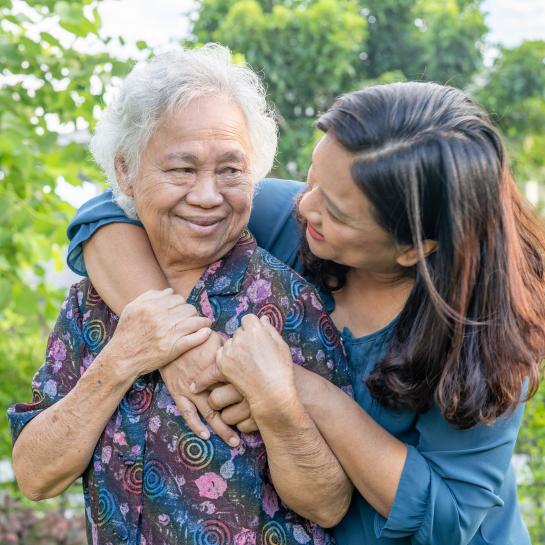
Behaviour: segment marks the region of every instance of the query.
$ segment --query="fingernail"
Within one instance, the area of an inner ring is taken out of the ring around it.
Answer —
[[[204,431],[199,434],[202,439],[207,440],[211,437],[210,436],[208,432],[207,432]]]
[[[236,447],[238,446],[240,442],[239,438],[235,437],[231,437],[228,441],[228,444],[232,447]]]
[[[195,382],[192,382],[189,387],[189,389],[191,393],[195,393],[197,388]]]

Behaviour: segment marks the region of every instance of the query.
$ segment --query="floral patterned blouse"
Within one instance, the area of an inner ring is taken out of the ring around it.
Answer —
[[[126,394],[101,435],[83,479],[88,541],[94,545],[182,545],[284,545],[307,544],[323,545],[333,542],[327,531],[300,517],[284,505],[275,491],[268,471],[266,450],[259,433],[243,434],[238,448],[231,448],[213,434],[208,442],[193,434],[185,424],[157,371],[138,379]],[[257,246],[252,236],[245,232],[236,245],[224,258],[210,265],[195,286],[188,300],[204,315],[213,320],[213,329],[226,336],[233,335],[245,313],[267,315],[289,345],[294,363],[303,365],[350,392],[350,376],[340,338],[313,288],[295,272]],[[15,404],[8,411],[14,442],[26,423],[66,395],[73,387],[114,333],[118,318],[101,299],[87,279],[72,286],[48,343],[45,362],[33,378],[33,402]]]

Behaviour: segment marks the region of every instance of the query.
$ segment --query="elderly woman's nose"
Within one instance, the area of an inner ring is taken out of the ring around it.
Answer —
[[[223,203],[223,196],[219,190],[215,176],[207,174],[203,176],[200,176],[191,190],[186,196],[186,200],[188,204],[205,208],[210,208],[218,206]]]

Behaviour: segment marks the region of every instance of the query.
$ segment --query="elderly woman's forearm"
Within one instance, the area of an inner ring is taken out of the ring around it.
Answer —
[[[100,228],[84,246],[84,260],[89,277],[93,285],[102,298],[115,313],[119,315],[127,304],[143,293],[152,289],[161,290],[168,287],[168,283],[155,257],[148,238],[144,229],[135,225],[124,223],[113,223]]]
[[[38,500],[58,495],[83,473],[88,465],[101,433],[134,379],[99,356],[73,389],[62,399],[44,411],[26,425],[15,443],[13,451],[13,462],[16,479],[23,494],[32,500]]]
[[[376,422],[351,398],[340,389],[316,374],[299,367],[296,371],[296,381],[297,391],[304,406],[346,472],[353,484],[379,514],[387,518],[393,504],[407,455],[406,445],[390,434]]]
[[[276,491],[285,503],[298,514],[315,522],[324,528],[336,525],[342,518],[348,509],[352,494],[352,486],[343,469],[306,411],[301,404],[296,403],[277,412],[273,418],[255,417],[266,446],[270,472]]]

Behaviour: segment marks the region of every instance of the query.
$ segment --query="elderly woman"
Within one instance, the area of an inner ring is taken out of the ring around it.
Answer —
[[[180,415],[171,393],[186,396],[206,413],[203,397],[192,395],[184,379],[184,358],[202,359],[203,369],[215,357],[221,335],[235,347],[257,331],[270,331],[261,351],[278,351],[280,339],[291,361],[305,366],[339,386],[349,388],[349,376],[339,338],[315,293],[303,279],[260,248],[245,228],[250,213],[254,181],[268,172],[274,156],[277,129],[267,107],[259,80],[249,69],[231,64],[228,52],[218,46],[163,55],[133,68],[116,100],[107,107],[91,144],[95,157],[107,174],[122,208],[143,223],[156,257],[173,290],[147,292],[128,305],[119,318],[105,304],[87,280],[72,286],[49,342],[45,362],[33,380],[33,402],[17,404],[9,412],[13,432],[15,473],[22,492],[34,500],[58,495],[82,474],[89,541],[95,544],[121,543],[140,544],[186,543],[251,544],[329,543],[328,534],[317,525],[332,526],[342,518],[350,501],[351,487],[342,469],[297,397],[292,366],[241,365],[245,371],[240,393],[247,399],[261,433],[232,437],[230,446],[204,428],[200,437],[191,432]],[[208,414],[211,424],[224,431],[216,416]],[[229,361],[229,349],[219,355]],[[248,361],[260,361],[255,353]]]

